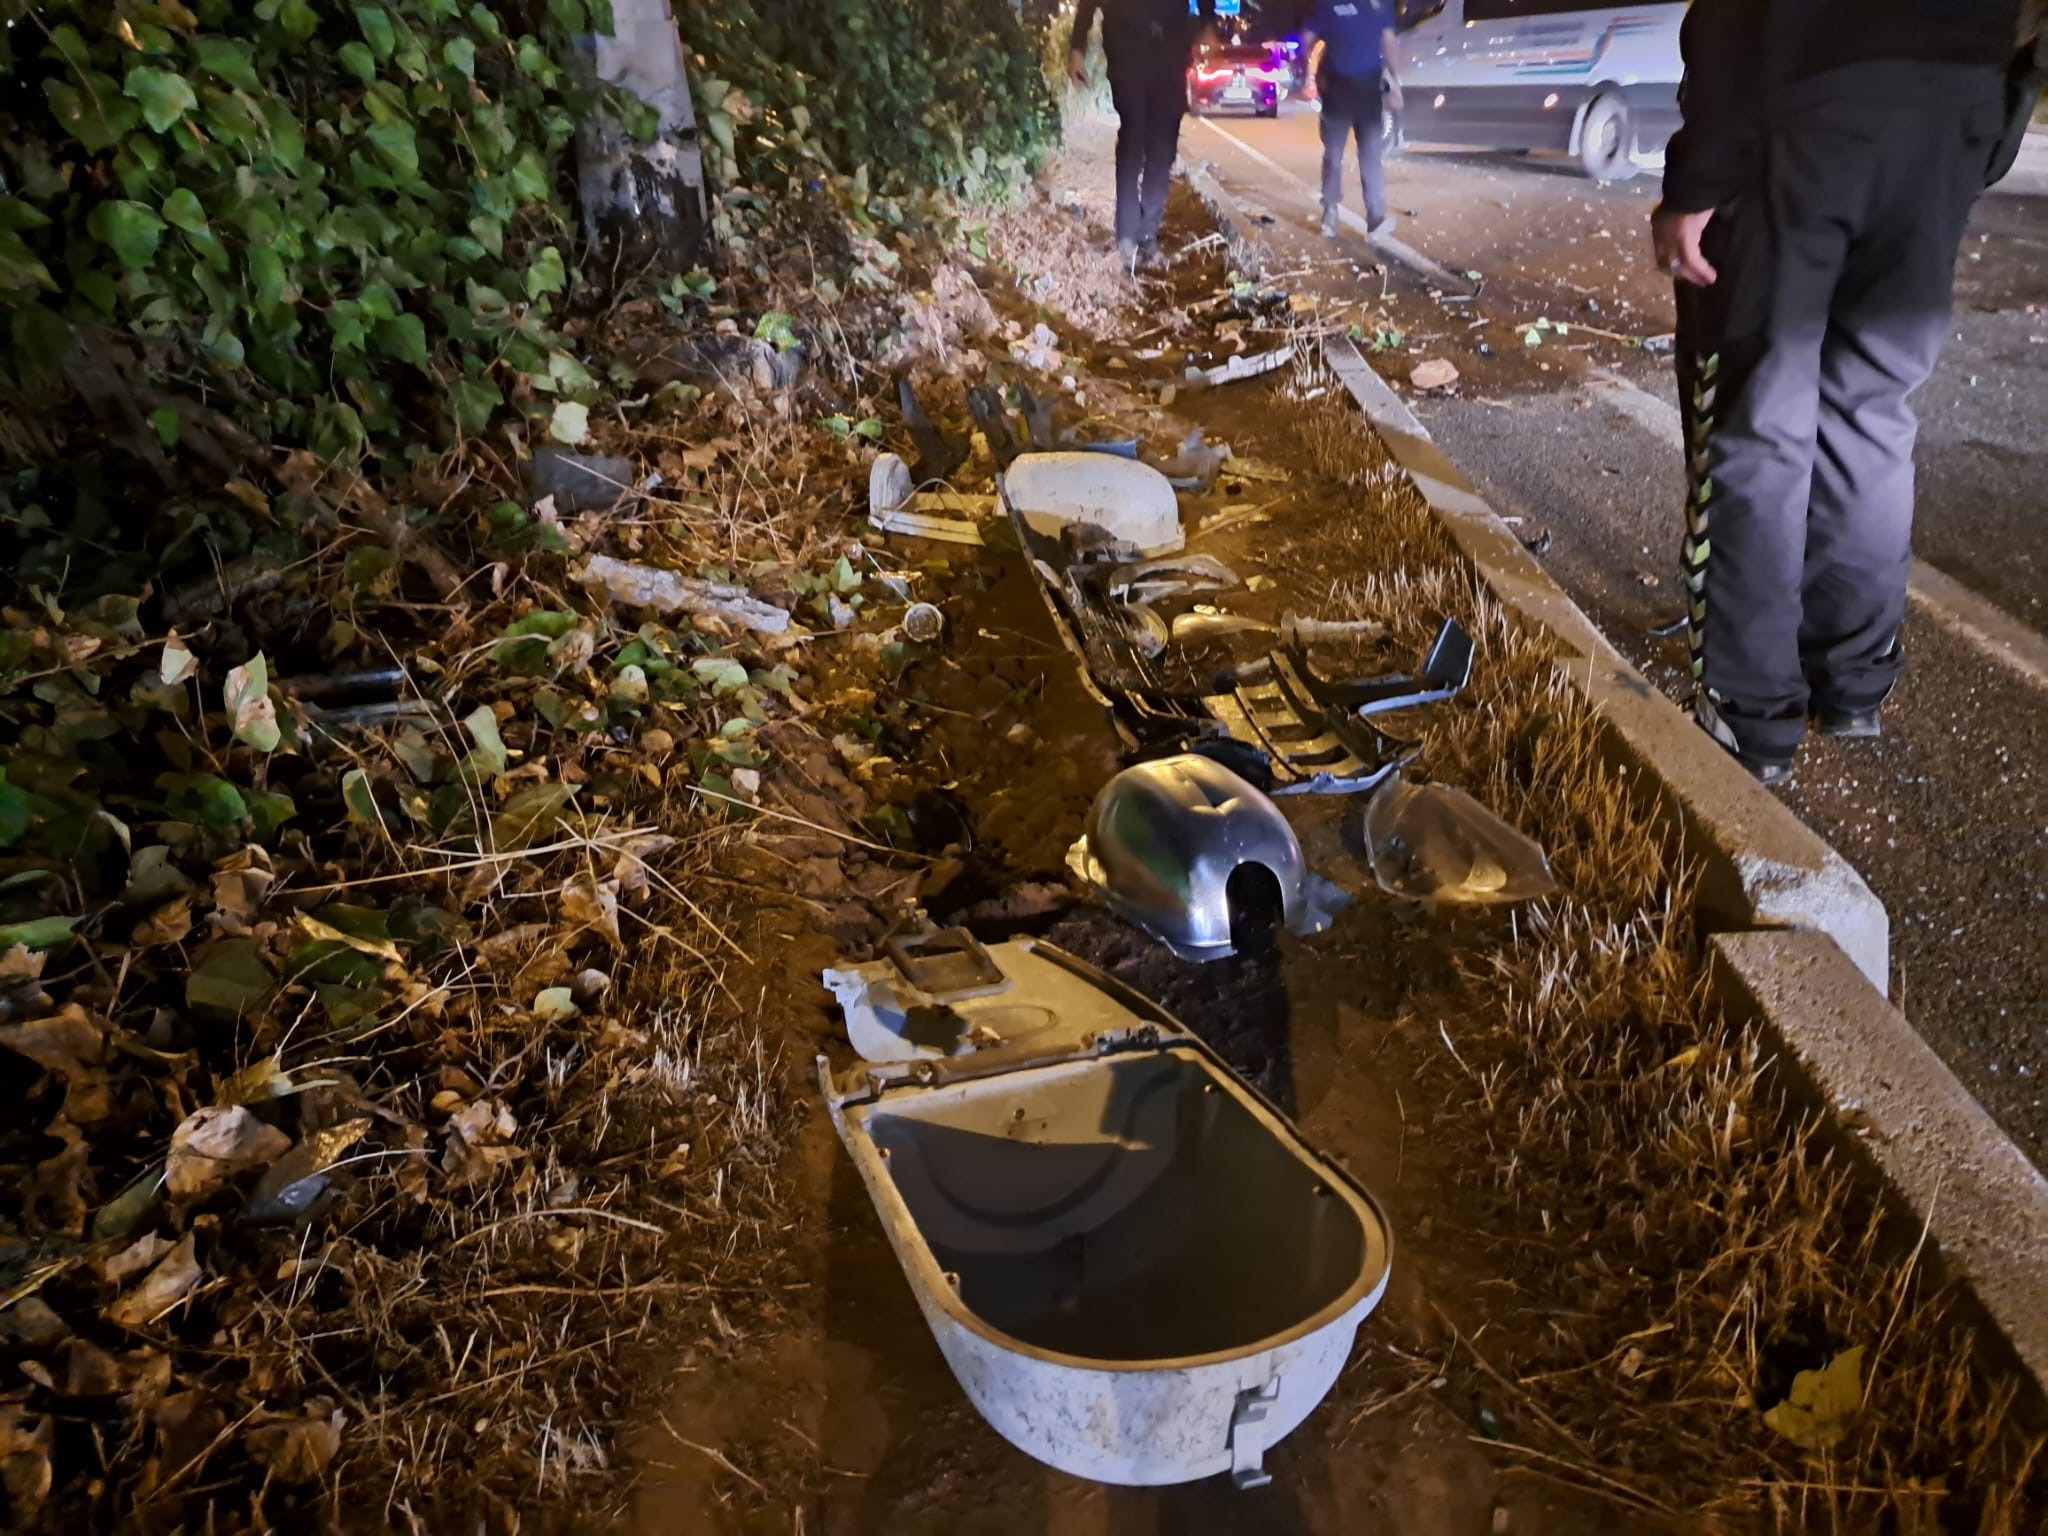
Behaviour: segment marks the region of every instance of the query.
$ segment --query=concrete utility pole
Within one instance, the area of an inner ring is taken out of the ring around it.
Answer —
[[[585,122],[579,134],[579,187],[587,237],[613,262],[623,267],[653,266],[675,272],[698,265],[706,253],[709,229],[702,160],[684,53],[669,0],[613,0],[614,34],[585,39],[599,79],[631,92],[659,112],[660,133],[652,143],[640,144],[602,115]]]

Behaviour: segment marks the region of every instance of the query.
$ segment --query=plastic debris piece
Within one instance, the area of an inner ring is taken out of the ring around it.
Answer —
[[[1229,444],[1206,445],[1202,429],[1196,426],[1174,459],[1157,466],[1178,491],[1206,492],[1213,487],[1223,467],[1233,456]]]
[[[1488,904],[1532,900],[1552,893],[1557,887],[1542,848],[1463,791],[1449,786],[1411,784],[1396,773],[1375,791],[1364,813],[1366,843],[1375,880],[1389,894],[1412,900]]]
[[[904,615],[902,622],[903,631],[908,638],[916,642],[925,643],[936,640],[943,632],[945,623],[944,614],[935,604],[921,602],[911,606]]]
[[[1245,616],[1220,612],[1195,610],[1175,616],[1171,624],[1171,636],[1174,641],[1198,643],[1227,635],[1243,633],[1273,634],[1277,631],[1270,623]]]
[[[1290,346],[1267,353],[1235,356],[1223,365],[1199,372],[1199,378],[1211,386],[1218,386],[1261,376],[1284,367],[1294,359],[1295,349]]]
[[[1184,544],[1177,497],[1169,480],[1153,467],[1114,456],[1081,452],[1023,454],[998,480],[999,495],[1035,534],[1056,538],[1065,526],[1083,524],[1096,527],[1152,556],[1177,552]]]
[[[359,1117],[308,1135],[277,1161],[259,1179],[242,1212],[242,1220],[254,1224],[286,1223],[307,1215],[330,1188],[329,1170],[369,1132],[373,1122],[367,1117]]]
[[[792,621],[789,612],[754,597],[745,587],[702,581],[668,570],[592,555],[573,574],[583,585],[604,588],[615,602],[631,607],[648,607],[665,614],[681,611],[718,617],[762,633],[781,634],[788,630]]]

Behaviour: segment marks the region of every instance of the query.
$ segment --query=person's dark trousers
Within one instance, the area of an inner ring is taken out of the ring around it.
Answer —
[[[1678,285],[1677,361],[1687,457],[1688,505],[1682,556],[1695,680],[1704,697],[1700,718],[1728,744],[1760,758],[1790,760],[1811,711],[1875,709],[1899,677],[1913,515],[1915,418],[1909,400],[1935,367],[1950,319],[1955,258],[1999,125],[1996,78],[1950,66],[1861,65],[1804,83],[1767,132],[1757,182],[1714,214],[1702,246],[1719,279],[1707,289]]]
[[[1113,103],[1119,119],[1116,153],[1117,198],[1116,233],[1118,241],[1142,244],[1157,238],[1163,222],[1186,102],[1185,57],[1111,52],[1107,62]]]
[[[1356,139],[1361,183],[1369,226],[1378,226],[1387,214],[1387,194],[1383,155],[1382,74],[1347,79],[1324,71],[1319,79],[1320,127],[1323,150],[1321,195],[1325,211],[1342,207],[1342,178],[1348,141]]]

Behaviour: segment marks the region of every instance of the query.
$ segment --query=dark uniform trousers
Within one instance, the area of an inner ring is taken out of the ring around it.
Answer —
[[[1682,553],[1695,677],[1704,694],[1703,722],[1746,752],[1788,759],[1802,737],[1809,710],[1875,708],[1898,680],[1914,508],[1914,393],[1932,373],[1950,323],[1955,258],[2005,113],[1997,75],[1967,67],[1886,62],[1851,66],[1793,86],[1767,129],[1751,187],[1715,212],[1703,245],[1719,281],[1705,289],[1679,285],[1677,349],[1690,498]]]
[[[1148,40],[1106,38],[1107,72],[1119,124],[1116,148],[1116,235],[1119,242],[1141,243],[1158,238],[1165,214],[1187,95],[1186,74],[1188,48],[1186,39]]]

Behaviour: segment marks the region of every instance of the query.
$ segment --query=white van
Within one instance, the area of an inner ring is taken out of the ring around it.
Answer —
[[[1527,151],[1560,151],[1576,156],[1588,175],[1600,181],[1624,180],[1640,169],[1661,169],[1666,145],[1679,123],[1677,92],[1683,70],[1678,35],[1687,8],[1683,0],[1618,6],[1608,0],[1400,0],[1397,27],[1401,37],[1405,107],[1397,130],[1403,143]]]

